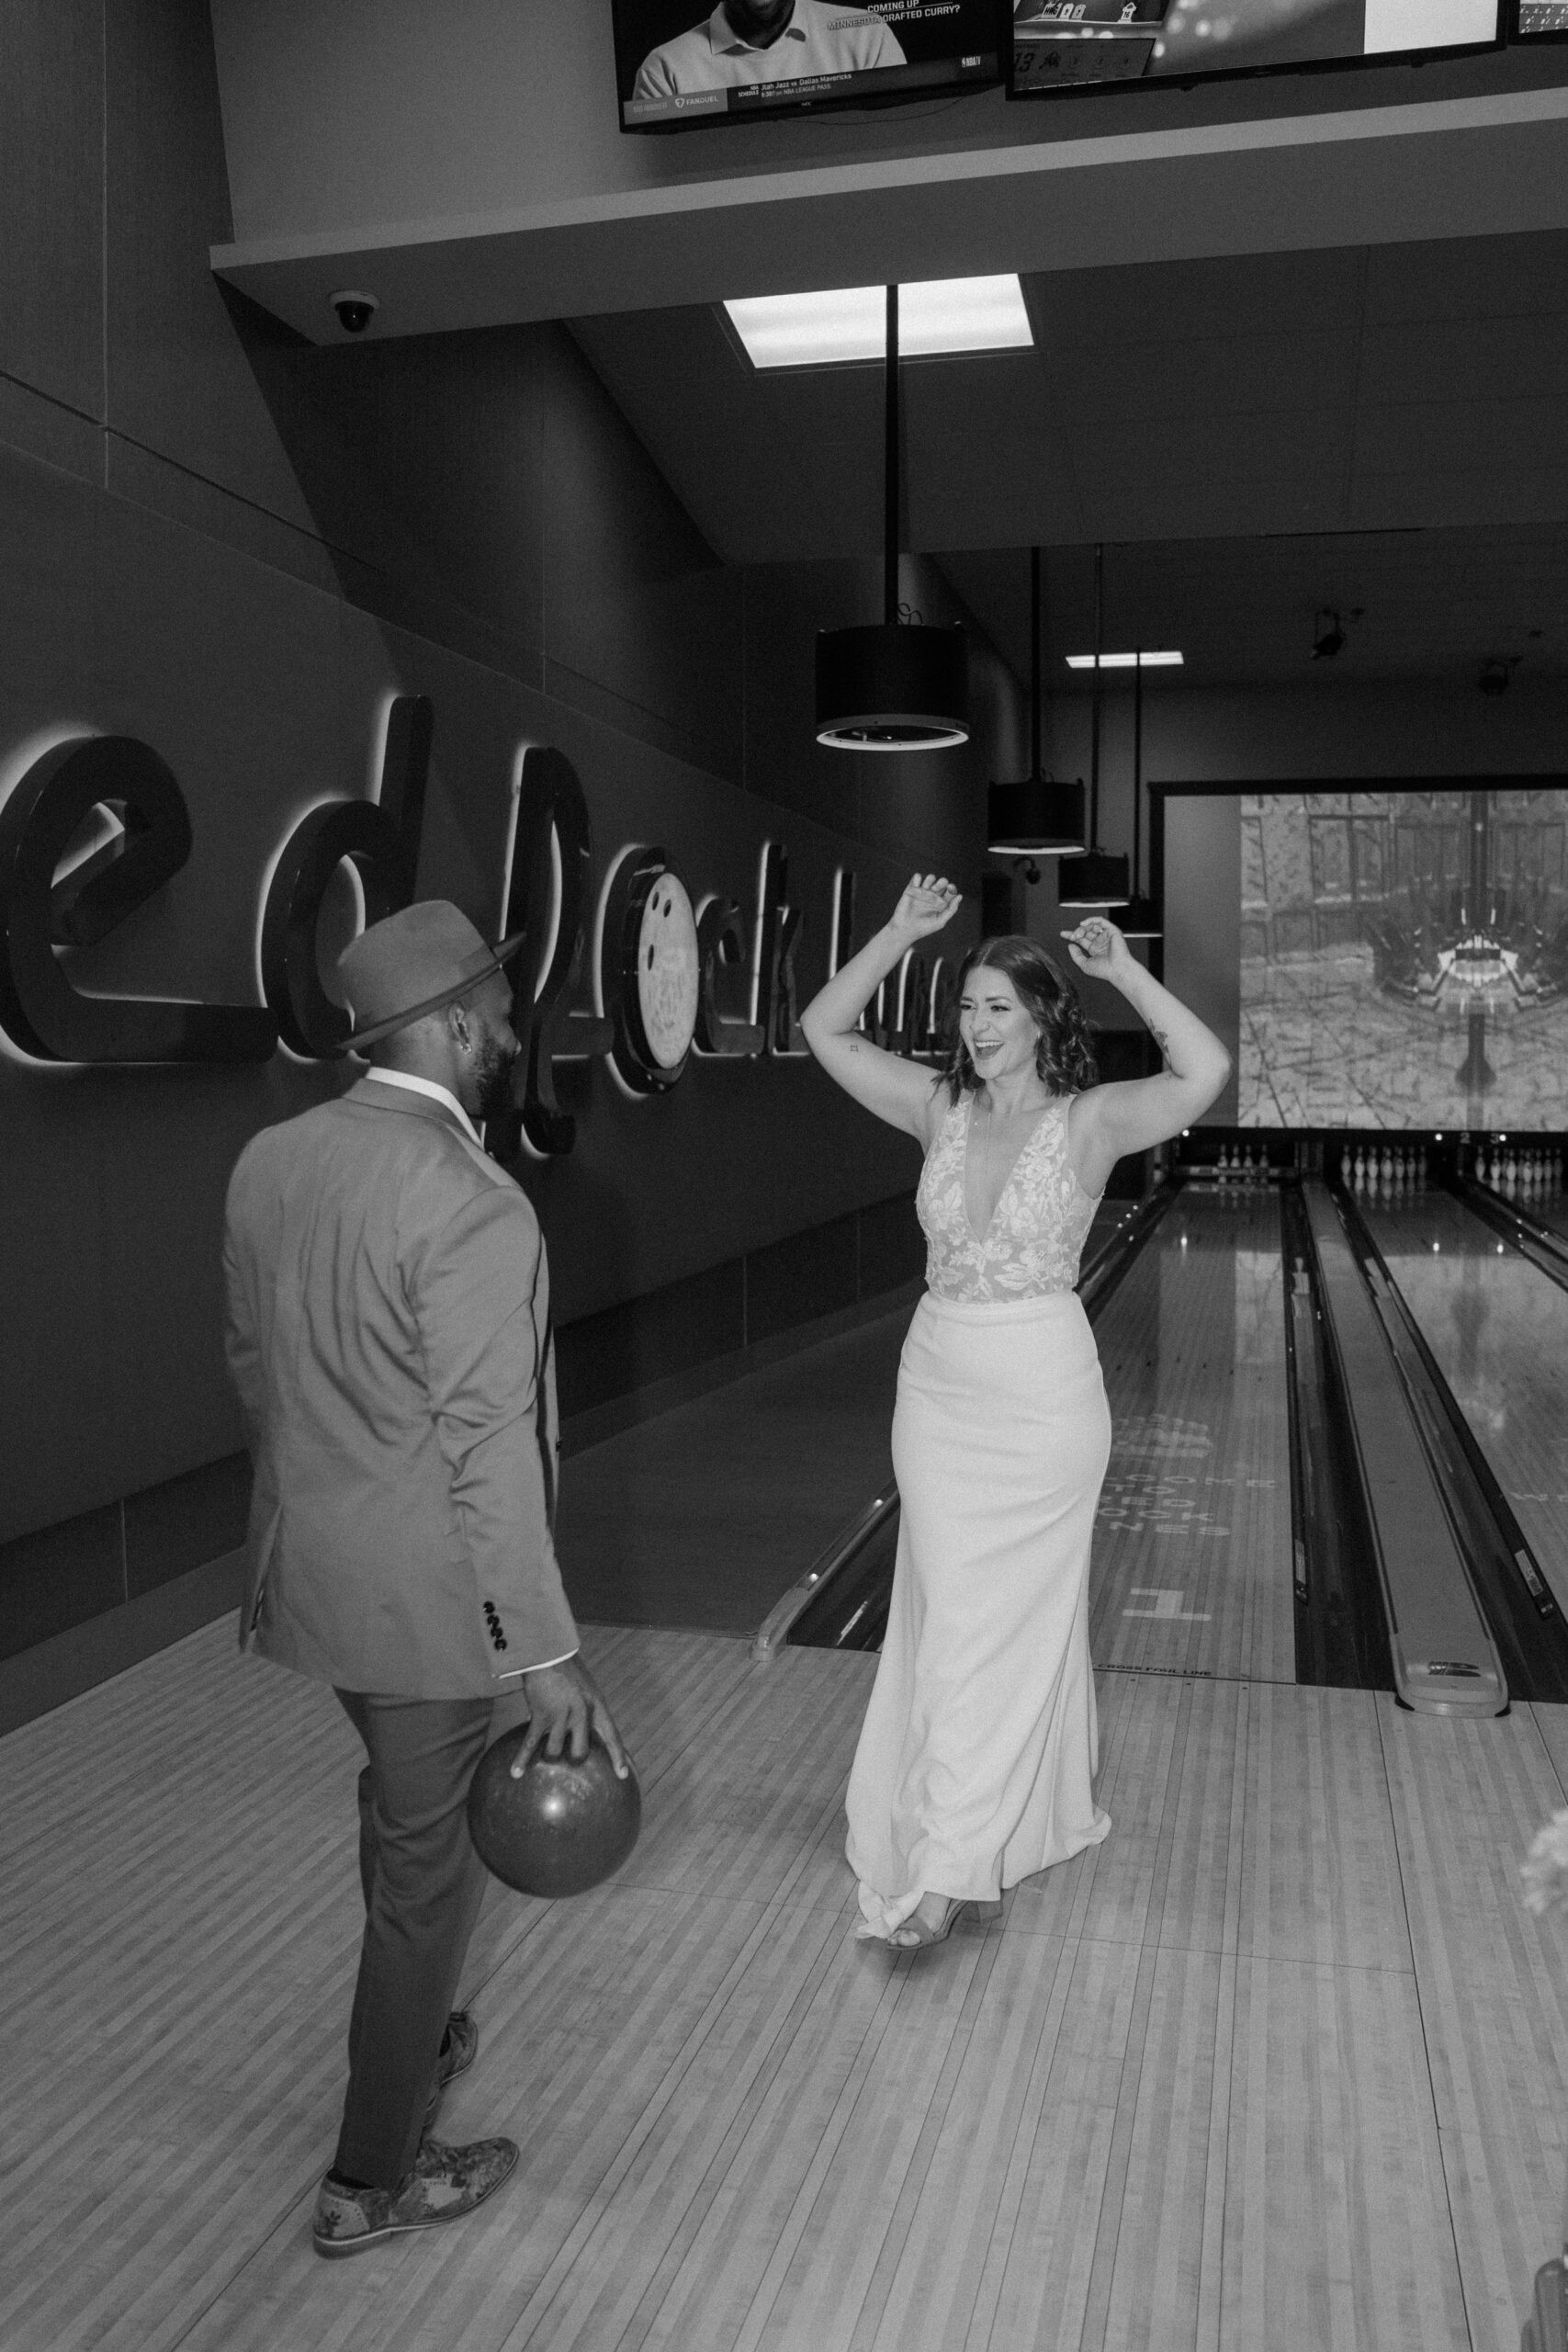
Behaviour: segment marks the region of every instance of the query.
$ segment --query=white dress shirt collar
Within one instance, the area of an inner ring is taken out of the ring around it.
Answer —
[[[474,1143],[483,1148],[481,1139],[469,1116],[458,1100],[449,1090],[438,1083],[412,1073],[377,1066],[367,1073],[377,1082],[402,1088],[426,1096],[447,1107],[457,1117],[465,1132]]]

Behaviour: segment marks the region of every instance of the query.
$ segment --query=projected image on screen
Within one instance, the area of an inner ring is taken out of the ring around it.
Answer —
[[[1568,792],[1463,790],[1443,793],[1258,795],[1242,797],[1238,1120],[1254,1126],[1562,1129],[1568,1112]]]
[[[1047,94],[1052,88],[1107,82],[1191,78],[1220,74],[1266,72],[1495,42],[1498,30],[1498,0],[1013,0],[1011,91],[1014,96]]]

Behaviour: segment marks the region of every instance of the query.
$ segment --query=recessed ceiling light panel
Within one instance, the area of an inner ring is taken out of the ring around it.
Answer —
[[[1184,666],[1184,657],[1181,651],[1174,650],[1111,652],[1100,656],[1100,667],[1103,670]],[[1096,665],[1095,657],[1092,652],[1065,657],[1068,666],[1076,670],[1093,671]]]
[[[884,359],[886,292],[881,285],[802,294],[728,300],[724,306],[754,367],[761,370]],[[1032,346],[1033,338],[1017,275],[921,282],[900,286],[898,349],[903,358]]]

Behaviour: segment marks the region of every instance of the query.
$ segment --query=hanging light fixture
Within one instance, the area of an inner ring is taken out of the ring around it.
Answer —
[[[1128,905],[1131,896],[1126,854],[1104,852],[1098,847],[1099,795],[1103,664],[1103,546],[1097,543],[1095,554],[1095,662],[1091,722],[1091,752],[1089,802],[1089,848],[1084,856],[1065,858],[1059,869],[1059,907],[1074,910],[1105,910]]]
[[[862,751],[903,752],[955,745],[967,741],[967,649],[962,628],[900,622],[898,592],[899,487],[898,381],[898,287],[889,284],[886,295],[885,526],[884,537],[885,611],[882,624],[819,631],[816,654],[817,741],[829,746]]]
[[[1152,897],[1144,896],[1139,889],[1141,861],[1141,812],[1143,797],[1142,758],[1142,693],[1143,661],[1140,653],[1134,671],[1134,832],[1132,860],[1133,893],[1124,910],[1118,915],[1118,925],[1126,938],[1149,940],[1163,936],[1163,916]]]
[[[1031,548],[1032,678],[1032,756],[1030,775],[1021,782],[991,784],[987,790],[987,849],[994,853],[1021,856],[1078,854],[1088,847],[1088,836],[1084,828],[1084,788],[1082,781],[1061,785],[1042,774],[1042,571],[1040,548]]]

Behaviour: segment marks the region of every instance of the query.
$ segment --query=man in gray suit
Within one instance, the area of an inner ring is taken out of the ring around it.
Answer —
[[[355,1049],[375,1066],[344,1097],[255,1136],[231,1177],[225,1237],[229,1360],[245,1413],[255,1470],[241,1645],[333,1687],[367,1751],[360,1783],[360,1865],[367,1916],[349,2037],[349,2080],[336,2158],[321,2188],[312,2231],[320,2253],[343,2255],[470,2211],[511,2173],[519,2151],[507,2138],[452,2146],[427,2136],[442,2087],[477,2054],[478,2028],[452,2006],[485,1879],[467,1833],[465,1801],[474,1765],[498,1729],[528,1717],[518,1771],[536,1749],[581,1758],[595,1729],[623,1774],[626,1760],[614,1722],[581,1661],[552,1544],[558,1442],[546,1250],[523,1191],[483,1150],[474,1122],[503,1107],[517,1046],[502,963],[517,941],[492,949],[454,905],[429,900],[373,925],[339,959]]]

